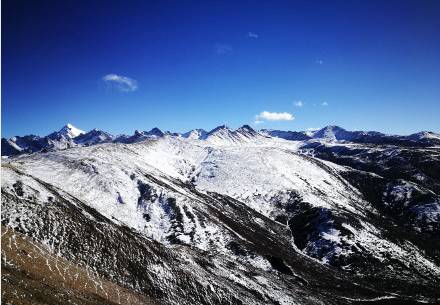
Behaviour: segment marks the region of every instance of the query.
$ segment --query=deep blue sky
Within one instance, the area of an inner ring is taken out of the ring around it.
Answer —
[[[97,127],[113,133],[131,133],[136,129],[146,130],[156,126],[164,130],[183,131],[198,127],[209,129],[224,123],[234,128],[247,123],[260,128],[299,130],[333,124],[350,129],[377,130],[390,133],[408,134],[420,130],[440,131],[440,1],[273,1],[39,1],[5,0],[2,4],[2,136],[22,135],[31,133],[45,135],[69,122],[80,128],[87,130]],[[255,116],[263,111],[291,113],[296,119],[289,121],[269,121],[255,125]],[[109,73],[137,80],[137,89],[129,92],[118,90],[117,83],[102,80]],[[296,101],[302,101],[303,107],[294,106]]]

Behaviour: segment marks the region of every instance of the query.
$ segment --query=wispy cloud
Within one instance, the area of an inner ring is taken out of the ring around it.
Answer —
[[[232,47],[230,45],[224,44],[216,44],[215,47],[215,52],[220,55],[227,54],[232,52]]]
[[[318,59],[314,62],[320,65],[321,65],[325,62],[323,60],[319,59]]]
[[[294,106],[297,107],[303,107],[304,105],[304,103],[300,100],[295,102],[294,101]]]
[[[286,112],[272,112],[264,111],[259,114],[255,116],[255,124],[260,124],[264,122],[265,121],[290,121],[294,120],[294,116],[290,113]]]
[[[305,130],[310,131],[316,131],[320,129],[321,128],[312,127],[310,127]]]
[[[320,106],[326,106],[330,105],[326,102],[324,102],[320,104],[322,105]]]
[[[253,32],[248,32],[248,37],[251,38],[257,39],[259,36],[259,35]]]
[[[122,76],[115,74],[108,74],[104,76],[103,75],[102,79],[106,84],[112,88],[114,88],[122,92],[131,92],[137,90],[138,86],[137,81],[128,77]]]

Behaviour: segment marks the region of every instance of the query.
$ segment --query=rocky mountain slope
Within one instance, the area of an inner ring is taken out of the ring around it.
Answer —
[[[60,299],[68,297],[72,304],[409,304],[435,304],[439,302],[440,268],[440,149],[431,141],[432,135],[378,143],[357,141],[358,137],[331,126],[299,140],[293,140],[292,134],[270,131],[257,132],[247,125],[235,130],[221,126],[209,132],[198,130],[181,135],[152,130],[119,139],[96,131],[73,136],[69,149],[45,149],[36,153],[2,159],[2,299],[11,304],[33,303],[58,304]]]

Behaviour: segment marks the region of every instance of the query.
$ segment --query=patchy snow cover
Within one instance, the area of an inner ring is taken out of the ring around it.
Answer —
[[[264,228],[267,217],[275,221],[281,206],[288,204],[293,194],[312,207],[327,209],[335,215],[349,215],[364,220],[373,209],[353,186],[340,176],[348,168],[305,155],[302,149],[303,142],[266,137],[245,126],[234,131],[224,127],[210,132],[205,141],[194,137],[157,136],[158,130],[152,130],[150,135],[156,134],[133,144],[109,143],[8,159],[2,171],[2,187],[13,193],[21,192],[17,181],[21,180],[24,195],[36,197],[40,203],[47,202],[52,195],[33,178],[46,182],[79,199],[116,223],[121,223],[169,247],[190,246],[202,251],[212,251],[220,255],[234,255],[229,243],[234,240],[246,241],[246,237],[235,231],[231,225],[221,221],[214,215],[210,215],[210,222],[205,219],[210,210],[200,199],[201,194],[206,195],[211,192],[228,196],[235,199],[261,214],[252,218],[255,223]],[[350,256],[354,250],[368,253],[379,261],[383,261],[390,257],[436,277],[440,275],[439,267],[421,255],[415,246],[410,243],[399,245],[382,238],[380,229],[363,220],[358,228],[348,223],[341,226],[351,233],[345,235],[342,228],[330,227],[319,232],[319,239],[308,242],[301,255],[318,252],[324,247],[331,247],[318,262],[328,265],[334,257]],[[405,202],[410,199],[417,185],[403,181],[399,185],[392,184],[383,197],[392,198],[394,202]],[[237,284],[256,288],[266,285],[265,278],[248,279],[240,276],[240,272],[222,268],[219,263],[220,275]],[[247,266],[265,271],[274,270],[266,257],[246,253],[237,257]],[[433,222],[439,222],[439,205],[433,202],[414,206],[417,216]],[[291,304],[292,299],[283,294],[277,295],[275,287],[266,292],[282,304]],[[393,150],[382,149],[384,153],[395,154]],[[163,267],[157,266],[157,272],[164,272]],[[229,209],[225,207],[222,213],[227,214]],[[359,144],[345,144],[355,148]],[[351,266],[343,266],[349,271]]]
[[[40,184],[36,183],[34,179],[25,176],[21,176],[15,171],[6,167],[2,169],[2,175],[1,179],[2,187],[12,190],[10,191],[20,197],[26,198],[26,196],[35,198],[39,202],[48,202],[53,195],[44,188]]]
[[[214,239],[216,235],[223,236],[215,225],[204,227],[198,223],[198,219],[190,219],[191,211],[197,205],[189,199],[192,195],[171,180],[175,179],[187,183],[193,183],[198,190],[215,192],[233,197],[242,201],[255,210],[270,217],[275,208],[270,200],[277,195],[281,199],[285,190],[295,190],[307,201],[314,205],[347,210],[358,213],[355,202],[361,202],[360,198],[352,192],[337,174],[337,165],[331,168],[323,162],[309,159],[295,152],[295,145],[288,149],[287,141],[275,140],[271,144],[265,139],[244,145],[230,146],[222,145],[219,141],[212,145],[204,141],[166,136],[158,140],[150,140],[129,145],[112,143],[32,155],[28,157],[20,157],[11,162],[19,170],[52,184],[80,199],[110,219],[115,219],[135,229],[160,242],[167,243],[170,233],[178,234],[176,238],[188,244],[190,234],[200,248],[207,248],[209,240]],[[186,212],[179,213],[184,225],[178,233],[173,229],[172,224],[176,209],[180,211],[185,208]],[[146,174],[154,176],[164,183],[173,185],[175,192],[171,193],[157,182],[153,184],[145,178]],[[139,199],[147,192],[142,190],[142,185],[149,185],[148,198],[144,200]],[[222,237],[217,239],[221,245],[226,242]],[[175,203],[168,201],[175,199]]]
[[[165,136],[157,140],[149,140],[128,145],[111,143],[23,157],[12,160],[11,164],[20,170],[58,187],[80,199],[107,217],[121,222],[164,244],[169,244],[170,235],[187,244],[194,244],[201,249],[208,249],[213,240],[219,249],[225,249],[228,239],[225,229],[213,224],[203,225],[193,210],[198,208],[196,201],[190,200],[194,196],[176,182],[192,183],[199,191],[223,194],[242,201],[256,211],[272,219],[277,211],[276,203],[282,204],[290,199],[288,191],[293,191],[313,206],[327,208],[337,213],[348,212],[362,216],[368,207],[356,190],[338,175],[346,168],[328,162],[308,157],[298,153],[298,144],[280,139],[246,136],[247,129],[233,135],[226,127],[211,133],[211,140],[205,141],[179,137]],[[322,232],[321,238],[335,245],[335,252],[330,255],[346,255],[338,247],[342,238],[336,229]],[[411,196],[411,185],[403,184],[393,188],[388,195],[402,201]],[[172,223],[177,214],[183,224],[181,228],[176,229]],[[429,217],[436,217],[438,211],[434,208],[426,208]],[[152,183],[145,175],[152,175],[159,181]],[[171,192],[159,182],[171,185],[175,191]],[[142,185],[148,185],[148,192],[142,190]],[[371,233],[360,231],[361,235]],[[147,192],[148,198],[142,199]],[[230,146],[231,141],[237,144]]]
[[[390,256],[400,261],[408,267],[414,264],[417,270],[422,270],[432,276],[438,277],[440,274],[440,267],[435,264],[421,255],[417,248],[409,242],[407,242],[402,246],[390,242],[380,237],[380,232],[370,224],[362,222],[362,229],[357,229],[348,224],[343,224],[343,227],[353,233],[353,239],[345,239],[344,241],[356,247],[362,245],[366,251],[371,253],[375,257],[380,260],[383,261]]]

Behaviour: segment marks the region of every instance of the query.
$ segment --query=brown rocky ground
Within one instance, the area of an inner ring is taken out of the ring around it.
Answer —
[[[1,279],[2,289],[2,304],[20,305],[41,304],[76,304],[80,305],[117,304],[158,304],[147,297],[140,295],[107,280],[101,278],[82,266],[75,265],[63,258],[52,254],[40,243],[33,241],[19,233],[7,227],[2,226],[1,250],[2,266],[2,275]]]

